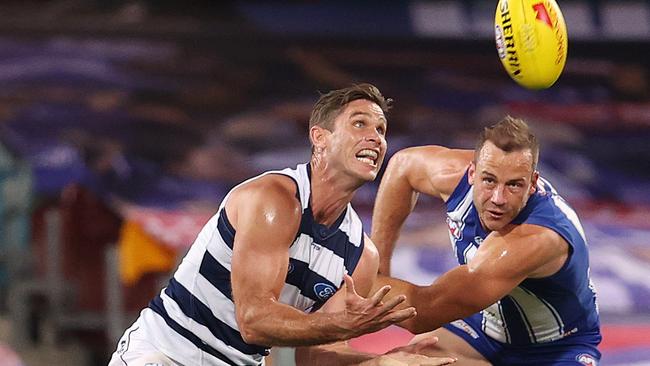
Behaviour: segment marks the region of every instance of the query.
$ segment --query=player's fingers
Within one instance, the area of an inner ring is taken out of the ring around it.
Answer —
[[[434,366],[449,365],[454,363],[458,360],[457,359],[449,357],[436,357],[435,359],[421,363],[420,362],[420,366]]]
[[[354,281],[352,277],[346,273],[343,278],[346,286],[346,290],[347,294],[351,295],[355,295],[357,294],[354,286]]]
[[[385,323],[393,324],[401,322],[405,320],[413,317],[417,315],[416,309],[413,307],[409,307],[407,308],[390,312],[382,318],[382,322],[387,322]]]
[[[410,343],[411,346],[415,346],[417,348],[423,348],[435,345],[439,340],[438,337],[434,336],[430,336],[421,339],[416,342]]]
[[[376,292],[371,296],[370,300],[373,307],[376,306],[381,303],[383,299],[386,295],[391,289],[391,285],[386,285],[382,287]]]
[[[400,295],[390,299],[381,305],[381,308],[378,314],[378,315],[382,315],[392,310],[398,305],[402,303],[406,300],[406,296],[404,295]]]

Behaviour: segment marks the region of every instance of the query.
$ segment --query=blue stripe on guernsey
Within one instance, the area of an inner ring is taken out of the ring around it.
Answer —
[[[184,314],[198,323],[208,328],[214,336],[243,353],[251,355],[260,354],[268,354],[267,350],[270,346],[259,346],[246,343],[242,338],[240,333],[215,317],[210,309],[195,297],[184,287],[173,278],[170,281],[165,293],[176,302]]]
[[[332,282],[310,269],[309,264],[293,258],[289,258],[290,271],[287,272],[286,283],[296,286],[300,289],[300,293],[316,302],[319,302],[329,297],[330,293],[323,293],[323,291],[336,291],[337,287]]]
[[[238,365],[234,363],[227,357],[215,349],[204,342],[194,334],[184,328],[170,317],[165,309],[160,296],[156,296],[150,303],[149,306],[152,310],[162,317],[169,327],[188,340],[193,343],[196,347],[228,364],[229,365],[236,366]]]
[[[329,228],[314,221],[311,207],[307,207],[303,213],[300,225],[299,233],[307,235],[313,238],[315,242],[330,250],[338,256],[344,259],[344,264],[349,273],[353,272],[360,259],[362,252],[351,241],[348,234],[338,229],[341,223],[345,217],[347,212],[343,212],[333,225]],[[359,248],[363,250],[364,240],[363,234],[361,235],[361,243]]]
[[[229,270],[224,267],[207,251],[205,251],[199,270],[199,273],[205,278],[223,294],[232,301],[232,288],[230,278],[231,274]]]
[[[235,229],[231,225],[227,217],[225,208],[220,211],[217,226],[220,235],[223,240],[230,249],[233,249],[234,243]]]

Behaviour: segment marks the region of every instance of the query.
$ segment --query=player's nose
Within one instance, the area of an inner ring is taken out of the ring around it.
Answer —
[[[505,196],[505,186],[497,186],[492,192],[490,199],[493,204],[498,205],[502,205],[506,203]]]

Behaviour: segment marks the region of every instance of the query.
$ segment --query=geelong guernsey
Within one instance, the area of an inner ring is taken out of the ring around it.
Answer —
[[[218,211],[203,228],[169,283],[141,314],[141,323],[159,336],[150,341],[160,350],[175,361],[185,365],[264,365],[263,356],[268,354],[269,346],[249,344],[242,339],[236,320],[230,278],[231,260],[236,232],[229,221],[224,208],[229,195],[222,202]],[[297,186],[297,196],[302,206],[302,219],[294,241],[288,249],[290,259],[285,282],[279,301],[306,312],[312,312],[321,307],[342,285],[344,273],[352,274],[361,256],[364,244],[364,236],[361,221],[349,203],[346,209],[330,228],[315,222],[310,205],[310,164],[303,164],[294,169],[267,172],[250,180],[269,174],[283,174],[294,180]]]
[[[600,340],[599,321],[595,291],[589,277],[589,258],[585,235],[576,213],[547,181],[540,176],[535,194],[530,197],[522,212],[513,220],[513,224],[531,224],[546,227],[556,232],[564,238],[570,247],[568,259],[562,268],[555,274],[549,277],[538,279],[526,279],[508,295],[481,312],[482,318],[482,329],[486,334],[499,342],[518,345],[543,343],[561,339],[575,334],[590,335]],[[472,200],[473,187],[468,183],[467,171],[447,201],[447,220],[451,242],[459,264],[466,264],[475,254],[482,242],[488,234],[483,228]]]

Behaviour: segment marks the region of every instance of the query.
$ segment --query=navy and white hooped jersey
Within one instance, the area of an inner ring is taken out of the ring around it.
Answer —
[[[159,337],[151,340],[158,349],[177,362],[187,365],[262,365],[270,347],[246,343],[240,334],[235,315],[230,276],[235,230],[231,225],[224,209],[228,194],[224,199],[218,211],[203,228],[170,282],[142,313],[140,322]],[[344,273],[352,274],[361,256],[365,244],[361,221],[350,205],[330,228],[315,222],[310,205],[310,164],[303,164],[294,169],[267,172],[252,179],[256,179],[267,174],[281,174],[292,178],[297,186],[297,195],[302,205],[302,219],[295,240],[288,249],[290,258],[285,283],[278,301],[306,312],[316,311],[342,286]]]
[[[532,344],[550,342],[576,334],[588,335],[593,334],[595,340],[600,341],[599,321],[595,290],[589,278],[589,258],[585,235],[576,213],[547,181],[540,176],[537,189],[518,216],[513,220],[513,224],[531,224],[549,228],[563,237],[570,246],[569,257],[561,269],[552,276],[538,279],[526,279],[506,296],[481,312],[482,318],[482,329],[487,335],[500,342],[511,344]],[[472,200],[473,188],[468,181],[467,171],[447,201],[447,220],[451,242],[459,264],[466,264],[475,254],[482,242],[489,235],[483,228]]]

